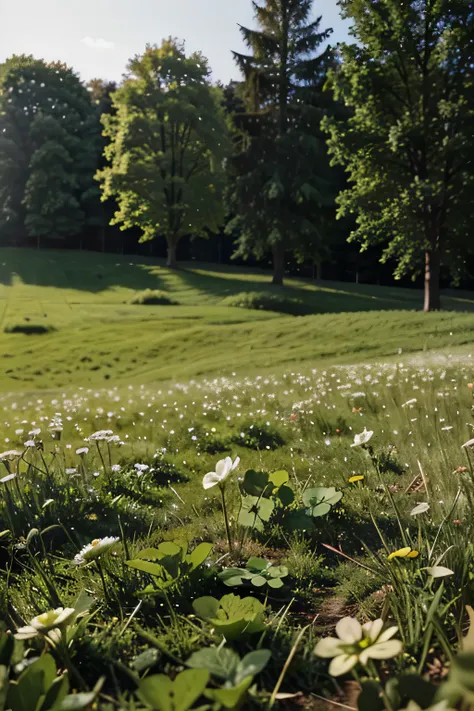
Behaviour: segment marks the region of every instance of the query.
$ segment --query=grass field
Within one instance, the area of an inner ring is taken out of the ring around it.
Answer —
[[[419,291],[290,279],[284,290],[271,287],[267,273],[190,264],[175,272],[149,260],[85,253],[4,249],[0,251],[0,450],[0,624],[0,704],[13,711],[114,711],[222,711],[325,711],[356,708],[355,690],[370,682],[361,711],[472,711],[473,658],[460,655],[467,626],[466,606],[474,598],[474,405],[474,293],[451,292],[444,295],[444,313],[421,314]],[[261,292],[295,300],[308,316],[289,316],[278,312],[226,306],[223,300],[243,292]],[[129,301],[145,289],[165,291],[178,305],[131,305]],[[216,477],[226,456],[237,465],[219,485],[205,489],[203,476]],[[47,326],[50,332],[26,335],[10,329]],[[343,642],[342,660],[329,662],[327,652]],[[345,686],[351,669],[357,686]]]
[[[414,290],[325,282],[315,285],[308,281],[291,279],[283,290],[271,286],[268,274],[244,269],[186,264],[176,272],[150,260],[92,253],[4,249],[0,251],[0,314],[1,322],[0,349],[0,388],[15,391],[112,383],[143,383],[166,380],[186,380],[208,374],[255,373],[262,369],[284,367],[289,364],[350,363],[397,356],[401,352],[451,349],[471,344],[474,331],[474,294],[448,291],[443,297],[444,307],[452,311],[427,315],[420,313],[421,293]],[[299,300],[316,315],[293,317],[265,311],[222,306],[222,299],[244,291],[278,293]],[[132,295],[146,288],[165,290],[179,303],[175,306],[129,305]],[[49,334],[31,335],[4,332],[15,326],[40,325],[53,329]]]

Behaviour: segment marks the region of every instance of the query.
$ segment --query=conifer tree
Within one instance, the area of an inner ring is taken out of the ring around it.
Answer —
[[[333,30],[320,30],[321,17],[311,21],[312,0],[266,0],[263,6],[254,0],[253,5],[260,30],[240,27],[243,38],[251,51],[249,55],[233,52],[235,59],[245,78],[246,113],[239,116],[236,120],[243,137],[231,166],[230,209],[235,216],[228,225],[228,231],[238,237],[238,254],[245,256],[252,252],[259,257],[271,249],[274,269],[273,283],[283,284],[286,250],[293,250],[301,257],[321,246],[321,215],[332,200],[329,196],[330,174],[324,139],[320,130],[321,119],[331,102],[330,97],[323,94],[323,85],[332,54],[329,48],[317,55],[317,50],[329,37]]]

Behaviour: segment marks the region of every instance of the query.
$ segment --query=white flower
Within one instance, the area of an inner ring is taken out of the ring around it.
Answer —
[[[140,473],[140,474],[150,469],[149,465],[144,464],[140,463],[136,463],[134,466],[135,470],[136,468]]]
[[[87,442],[108,441],[113,435],[113,430],[100,430],[95,432],[85,439],[86,443]]]
[[[117,473],[121,471],[121,466],[118,464],[113,464],[111,468],[112,472]]]
[[[461,448],[471,447],[474,446],[474,438],[467,441],[467,442],[463,444]]]
[[[24,447],[28,449],[29,448],[35,448],[36,444],[34,440],[28,440],[24,442]]]
[[[22,456],[22,452],[20,452],[16,450],[9,450],[2,453],[0,453],[0,461],[12,461]]]
[[[403,408],[410,405],[414,404],[417,402],[417,398],[413,398],[402,404],[402,408]]]
[[[89,448],[87,447],[81,447],[76,450],[76,454],[81,456],[84,455],[88,454],[89,450]]]
[[[41,614],[31,620],[29,625],[19,628],[15,636],[19,640],[32,638],[40,634],[46,635],[53,630],[60,630],[72,622],[76,616],[76,611],[72,608],[64,608],[60,607]]]
[[[427,512],[430,508],[430,505],[426,502],[422,502],[415,506],[410,513],[411,516],[416,516],[423,513]]]
[[[364,445],[368,443],[372,437],[374,433],[373,431],[368,431],[365,427],[364,430],[361,434],[356,434],[354,437],[354,443],[350,445],[353,447],[360,446]]]
[[[238,456],[233,463],[231,457],[226,457],[225,459],[218,461],[214,472],[210,472],[205,475],[203,479],[203,488],[207,490],[216,485],[222,486],[225,481],[233,470],[237,467],[240,462],[240,458]]]
[[[383,631],[383,620],[379,619],[362,625],[354,618],[346,617],[337,622],[336,631],[338,638],[326,638],[319,641],[315,649],[315,655],[325,658],[332,658],[329,668],[329,673],[333,676],[339,676],[345,674],[358,663],[366,665],[369,659],[388,659],[402,653],[402,643],[398,640],[391,639],[398,629],[395,625]]]
[[[82,548],[82,549],[74,558],[74,563],[78,565],[85,563],[98,558],[105,553],[108,552],[111,547],[120,540],[118,537],[107,537],[100,539],[96,539]]]
[[[11,473],[0,479],[0,483],[7,483],[7,482],[12,480],[13,479],[17,476],[16,473]]]

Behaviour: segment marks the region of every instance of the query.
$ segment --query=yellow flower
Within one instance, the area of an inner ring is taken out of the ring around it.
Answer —
[[[352,476],[348,479],[349,483],[353,483],[364,480],[364,475],[354,475],[356,476]]]
[[[405,547],[395,551],[388,555],[388,560],[396,558],[414,558],[418,557],[419,551],[413,550],[409,547]]]

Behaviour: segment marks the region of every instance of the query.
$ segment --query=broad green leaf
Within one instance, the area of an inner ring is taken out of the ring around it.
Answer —
[[[246,567],[250,570],[260,571],[264,571],[271,565],[266,559],[262,558],[252,557],[248,559]]]
[[[131,568],[136,569],[154,576],[165,579],[168,577],[165,569],[161,564],[153,563],[143,560],[137,560],[126,561],[126,565]]]
[[[283,485],[278,490],[276,496],[281,502],[283,506],[288,507],[293,503],[295,499],[295,495],[293,491],[289,486]]]
[[[69,682],[67,673],[64,673],[63,675],[54,679],[46,693],[46,695],[39,711],[54,711],[59,708],[69,691]]]
[[[247,470],[245,473],[241,488],[246,494],[257,497],[261,496],[268,487],[269,481],[269,476],[267,472],[258,472],[254,470]]]
[[[203,693],[209,680],[209,672],[204,669],[189,669],[178,674],[174,681],[161,674],[148,677],[141,681],[139,687],[139,692],[145,703],[158,711],[187,711]]]
[[[264,669],[268,662],[271,656],[271,651],[266,649],[261,649],[259,650],[253,651],[246,655],[239,663],[237,669],[237,674],[235,680],[236,685],[240,684],[248,676],[254,677]]]
[[[289,475],[287,471],[281,470],[282,471],[277,471],[269,474],[269,480],[274,486],[274,487],[278,488],[285,484],[289,481]]]
[[[299,509],[295,511],[290,511],[286,519],[285,526],[291,531],[302,530],[304,531],[313,529],[314,525],[312,520],[306,513],[305,509]]]
[[[0,665],[5,666],[9,666],[13,654],[15,643],[15,639],[13,635],[5,633],[0,633]]]
[[[332,507],[342,499],[343,493],[337,490],[333,487],[315,487],[306,490],[303,495],[303,502],[305,506],[312,508],[321,503],[325,503]]]
[[[209,596],[203,596],[193,601],[192,605],[195,613],[203,619],[212,619],[216,617],[219,607],[220,603],[216,598]]]
[[[95,699],[97,695],[97,691],[92,691],[90,692],[82,692],[68,695],[63,699],[58,708],[58,711],[79,711],[89,706]]]
[[[199,669],[207,669],[212,675],[224,680],[234,682],[236,672],[240,663],[239,655],[234,651],[228,648],[222,647],[210,647],[198,651],[191,655],[187,662],[188,667]]]
[[[186,558],[187,562],[191,563],[191,570],[195,569],[199,566],[206,560],[210,553],[213,547],[212,543],[203,542],[196,547]]]
[[[233,709],[237,708],[241,700],[253,681],[253,676],[243,680],[238,686],[232,688],[214,689],[206,689],[205,696],[210,699],[217,702],[226,709]]]
[[[306,514],[309,516],[314,518],[326,515],[331,510],[331,506],[327,503],[321,503],[314,506],[315,507],[310,507],[306,509]]]
[[[241,525],[258,530],[264,530],[264,523],[269,521],[274,509],[274,503],[271,499],[259,498],[255,496],[247,496],[242,498],[242,502],[238,520]]]
[[[149,648],[137,656],[133,662],[133,667],[137,672],[142,672],[154,666],[157,662],[160,656],[159,650],[154,648]]]
[[[249,575],[248,571],[244,569],[234,568],[228,568],[221,571],[218,575],[219,579],[221,579],[224,584],[228,586],[234,586],[243,584],[243,579]]]
[[[266,578],[261,575],[255,575],[251,577],[251,584],[257,587],[261,587],[265,585],[267,581]]]
[[[288,574],[288,568],[285,566],[273,566],[268,569],[268,575],[271,577],[277,578],[286,577]]]
[[[267,582],[268,586],[274,589],[276,589],[280,588],[284,586],[284,584],[281,578],[271,578],[267,580]]]
[[[155,548],[147,548],[140,551],[136,554],[135,559],[157,560],[161,559],[164,555],[161,551]]]
[[[2,665],[0,665],[0,711],[4,710],[8,694],[9,688],[9,667]]]
[[[77,615],[80,615],[87,612],[90,609],[94,602],[94,598],[88,594],[85,590],[82,590],[79,595],[74,604],[74,608]]]

